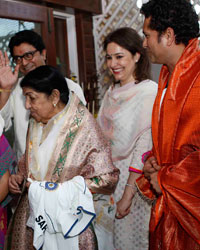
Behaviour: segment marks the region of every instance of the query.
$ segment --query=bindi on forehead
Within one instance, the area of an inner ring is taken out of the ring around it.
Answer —
[[[20,43],[22,44],[13,47],[13,54],[20,55],[36,49],[35,47],[30,44],[26,43]]]

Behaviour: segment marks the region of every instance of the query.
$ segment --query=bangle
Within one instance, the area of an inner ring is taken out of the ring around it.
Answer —
[[[127,184],[125,185],[131,187],[135,192],[136,188],[135,185],[133,185],[126,183]]]
[[[11,89],[4,89],[0,88],[0,92],[11,92]]]

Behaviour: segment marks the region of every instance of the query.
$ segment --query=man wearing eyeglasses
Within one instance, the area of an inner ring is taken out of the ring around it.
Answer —
[[[46,64],[46,51],[45,46],[42,39],[40,35],[33,31],[29,30],[25,30],[17,33],[11,38],[9,45],[10,52],[14,62],[16,66],[13,73],[12,71],[8,57],[6,51],[4,55],[0,50],[0,113],[5,122],[4,126],[6,131],[11,127],[12,123],[12,117],[14,124],[14,134],[15,138],[14,143],[14,148],[18,159],[24,154],[25,150],[26,134],[28,126],[29,112],[25,108],[25,99],[22,93],[22,89],[20,87],[20,82],[22,77],[18,79],[18,75],[19,71],[24,75],[38,67]],[[76,94],[83,103],[86,104],[83,92],[80,86],[69,79],[67,79],[67,83],[70,90],[76,93]]]

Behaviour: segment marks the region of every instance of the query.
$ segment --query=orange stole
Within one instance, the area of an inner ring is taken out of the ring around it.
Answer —
[[[166,66],[163,66],[160,74],[158,94],[154,104],[152,119],[153,153],[158,160],[158,164],[162,167],[158,174],[158,181],[163,194],[157,200],[155,205],[152,210],[152,214],[150,224],[150,249],[174,250],[191,249],[200,249],[200,194],[199,190],[200,186],[200,113],[199,109],[200,103],[200,53],[198,47],[199,43],[197,39],[192,39],[177,64],[172,75],[160,110],[160,103],[162,92],[168,82],[169,73]],[[137,182],[137,184],[143,194],[152,199],[154,196],[150,186],[146,184],[147,180],[142,176]]]

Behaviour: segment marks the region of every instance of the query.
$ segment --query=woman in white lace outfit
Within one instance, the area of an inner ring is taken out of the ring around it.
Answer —
[[[114,222],[114,245],[117,250],[148,250],[148,240],[149,220],[151,207],[139,194],[134,181],[141,176],[143,167],[143,159],[148,151],[152,149],[151,124],[151,119],[152,109],[157,90],[157,84],[150,80],[150,64],[145,50],[142,45],[142,40],[135,30],[127,28],[120,28],[110,33],[106,38],[104,42],[104,48],[106,52],[106,60],[108,68],[114,77],[115,83],[109,88],[104,97],[98,116],[98,121],[106,137],[110,139],[112,146],[112,159],[116,167],[120,169],[120,179],[114,194],[114,199],[116,203],[116,212]]]

